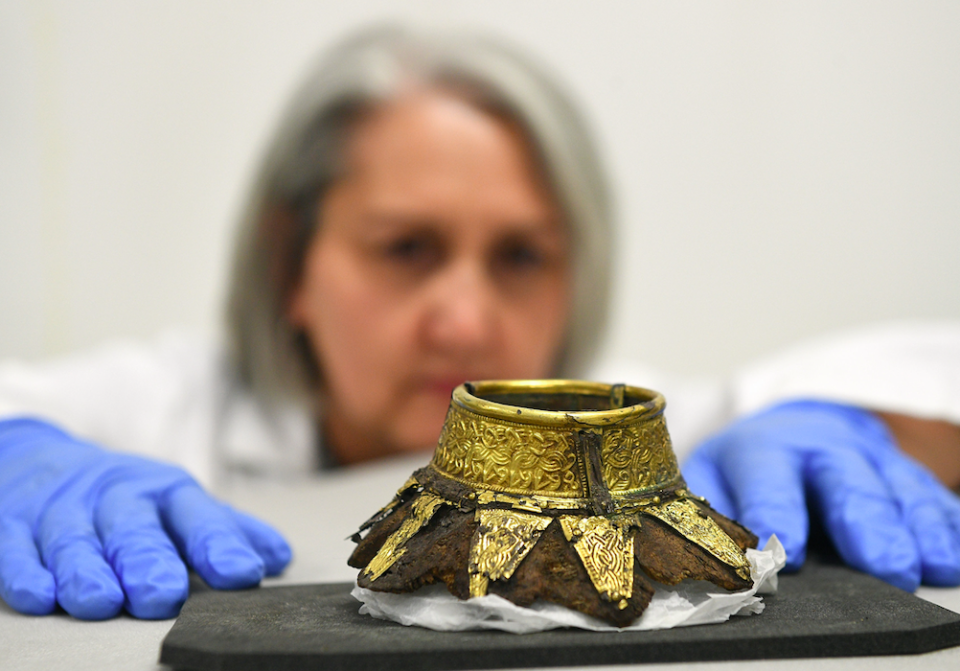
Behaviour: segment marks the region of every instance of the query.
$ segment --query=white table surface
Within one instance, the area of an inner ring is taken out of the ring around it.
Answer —
[[[294,547],[294,561],[283,576],[265,581],[265,585],[352,581],[356,572],[344,563],[354,544],[346,538],[400,486],[419,463],[408,459],[366,467],[354,468],[339,474],[283,483],[253,480],[236,481],[217,490],[220,495],[236,506],[259,515],[282,531]],[[157,663],[161,642],[175,621],[143,621],[124,616],[102,622],[81,622],[62,614],[43,617],[22,616],[0,602],[0,669],[7,671],[45,669],[151,671],[170,671]],[[773,668],[784,671],[813,668],[819,671],[876,671],[908,669],[960,669],[960,646],[946,650],[915,656],[714,662],[684,665],[703,671]],[[921,588],[918,595],[953,611],[960,612],[960,588],[947,589]],[[641,665],[597,667],[605,669],[642,669],[646,671],[677,671],[679,664],[645,664]]]

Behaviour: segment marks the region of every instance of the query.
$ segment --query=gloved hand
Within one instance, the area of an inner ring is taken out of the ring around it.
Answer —
[[[212,499],[186,472],[177,467],[126,454],[113,453],[78,440],[48,424],[28,419],[0,421],[0,597],[13,608],[26,614],[49,614],[58,603],[73,617],[94,620],[114,617],[123,608],[136,617],[155,619],[175,617],[188,594],[188,565],[214,588],[230,589],[256,586],[265,575],[276,575],[288,564],[292,554],[285,540],[269,526]]]
[[[704,442],[692,454],[682,470],[691,491],[708,499],[716,510],[743,523],[761,538],[761,545],[774,532],[787,550],[787,569],[798,570],[805,558],[809,526],[808,507],[817,513],[842,558],[852,566],[911,592],[921,583],[946,586],[960,585],[960,500],[923,467],[900,451],[885,424],[870,412],[852,407],[816,401],[798,401],[779,405],[740,420]]]

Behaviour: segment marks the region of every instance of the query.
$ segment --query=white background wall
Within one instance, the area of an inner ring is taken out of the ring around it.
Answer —
[[[592,118],[618,190],[622,229],[614,326],[608,347],[615,354],[632,353],[671,369],[717,373],[803,337],[884,318],[960,317],[960,2],[852,2],[500,1],[496,2],[128,1],[73,2],[0,0],[0,356],[38,358],[81,348],[115,336],[147,337],[172,324],[216,331],[234,213],[263,138],[303,67],[319,48],[372,19],[397,18],[420,23],[485,27],[526,47],[563,77]]]

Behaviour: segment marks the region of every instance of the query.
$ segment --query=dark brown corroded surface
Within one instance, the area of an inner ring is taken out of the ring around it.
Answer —
[[[365,537],[360,540],[347,562],[349,566],[361,569],[367,566],[391,534],[397,530],[409,513],[413,500],[407,500],[388,516],[372,526]]]
[[[401,593],[413,591],[423,586],[441,582],[445,583],[454,595],[462,599],[469,598],[469,580],[466,568],[470,551],[470,542],[477,527],[474,511],[463,511],[444,505],[423,529],[406,543],[404,554],[381,576],[372,582],[362,570],[357,584],[371,590]],[[387,536],[379,527],[393,522],[391,517],[373,526],[369,536],[361,542],[363,554],[373,556]],[[352,566],[365,566],[357,555],[358,547],[350,559]],[[377,544],[363,545],[375,532],[382,540]]]
[[[626,626],[642,614],[649,604],[654,592],[653,586],[638,572],[634,572],[633,592],[626,608],[620,609],[618,605],[602,598],[592,584],[588,575],[575,551],[565,538],[559,524],[555,520],[547,528],[530,554],[522,561],[512,577],[504,581],[491,581],[489,591],[522,606],[529,606],[538,598],[568,607],[619,626]]]
[[[659,520],[643,515],[641,525],[634,533],[635,560],[645,573],[658,582],[671,585],[692,577],[709,581],[728,590],[739,590],[748,588],[752,583],[737,575],[734,568],[718,561],[705,550],[685,539]]]
[[[710,517],[743,549],[752,548],[756,548],[758,543],[758,537],[748,529],[739,523],[721,514],[712,508],[708,504],[698,502],[696,506]]]
[[[640,515],[641,525],[633,528],[636,565],[643,570],[634,572],[633,593],[625,608],[604,599],[593,586],[577,554],[566,540],[557,522],[551,523],[510,579],[490,582],[489,591],[522,606],[529,606],[537,597],[568,607],[619,626],[625,626],[641,615],[652,598],[654,587],[644,575],[660,583],[674,584],[691,577],[707,580],[727,590],[747,589],[751,583],[737,575],[733,567],[727,566],[655,518]],[[380,577],[373,582],[362,571],[358,581],[359,586],[377,591],[406,593],[434,583],[445,583],[452,594],[461,599],[469,598],[469,577],[467,571],[471,542],[476,530],[475,511],[443,506],[424,528],[406,544],[406,552]],[[398,528],[411,509],[409,501],[401,505],[393,514],[373,525],[368,534],[358,545],[350,559],[350,565],[359,568],[366,566],[390,534]],[[757,538],[741,526],[707,507],[701,506],[741,547],[755,547]]]

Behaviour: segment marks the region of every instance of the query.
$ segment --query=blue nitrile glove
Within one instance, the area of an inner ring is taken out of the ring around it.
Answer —
[[[110,452],[76,439],[46,423],[30,419],[0,420],[0,597],[13,608],[26,614],[49,614],[58,603],[73,617],[93,620],[114,617],[123,608],[136,617],[155,619],[175,617],[188,594],[188,565],[212,586],[227,589],[256,586],[264,576],[277,574],[290,562],[290,548],[280,535],[265,524],[212,499],[182,468],[130,455]]]
[[[761,545],[775,532],[787,552],[787,569],[797,570],[804,562],[809,526],[807,496],[844,561],[855,567],[911,592],[921,583],[946,586],[960,585],[960,500],[926,469],[900,451],[884,422],[870,412],[852,407],[817,401],[797,401],[779,405],[737,421],[696,448],[682,469],[691,491],[708,499],[716,510],[745,524],[761,538]]]

